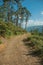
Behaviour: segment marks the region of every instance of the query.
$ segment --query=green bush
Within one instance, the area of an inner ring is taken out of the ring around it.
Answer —
[[[42,37],[36,36],[35,35],[31,37],[31,42],[35,45],[37,49],[41,49],[43,45]],[[40,40],[40,38],[41,38],[41,39]]]
[[[0,39],[0,44],[2,44],[2,41]]]
[[[0,35],[4,37],[6,36],[17,35],[22,34],[27,32],[23,29],[14,25],[12,22],[6,22],[0,21]]]
[[[33,48],[34,45],[35,51],[38,51],[38,53],[40,53],[40,56],[43,56],[43,36],[41,34],[40,37],[38,33],[37,36],[35,33],[33,34],[29,37],[28,36],[28,40],[30,40]],[[41,50],[39,51],[37,50]]]

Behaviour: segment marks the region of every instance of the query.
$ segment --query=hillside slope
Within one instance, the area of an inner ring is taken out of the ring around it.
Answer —
[[[0,35],[4,37],[7,37],[13,35],[17,35],[25,33],[26,31],[20,27],[14,25],[14,23],[10,22],[6,22],[0,21]]]

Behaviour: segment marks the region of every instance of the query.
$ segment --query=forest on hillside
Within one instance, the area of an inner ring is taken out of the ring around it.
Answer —
[[[11,35],[12,33],[15,34],[20,34],[22,32],[22,28],[21,27],[24,20],[26,21],[25,28],[25,30],[27,25],[28,19],[31,15],[30,11],[28,9],[22,5],[23,1],[24,0],[1,0],[0,3],[2,3],[0,6],[0,34],[3,36],[7,35]],[[24,29],[23,31],[25,31]]]

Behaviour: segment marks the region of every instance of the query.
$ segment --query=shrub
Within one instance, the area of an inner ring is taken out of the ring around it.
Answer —
[[[2,41],[0,39],[0,44],[2,44]]]
[[[26,31],[23,29],[14,25],[12,22],[6,22],[0,21],[0,35],[4,37],[6,36],[17,35],[25,33]]]
[[[39,36],[39,33],[37,36],[35,33],[33,34],[29,37],[28,36],[28,40],[30,40],[33,48],[33,45],[35,50],[37,53],[37,50],[40,56],[43,56],[43,36]]]

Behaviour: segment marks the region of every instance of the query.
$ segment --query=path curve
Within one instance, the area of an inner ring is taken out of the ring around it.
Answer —
[[[26,34],[23,35],[21,35],[13,37],[10,38],[6,45],[7,45],[5,49],[1,54],[0,52],[0,65],[39,65],[39,63],[37,63],[38,59],[38,58],[33,57],[29,55],[28,57],[24,54],[27,53],[27,47],[25,46],[23,41],[22,40],[26,38],[27,38],[28,35]]]

